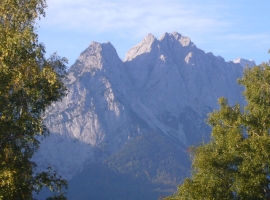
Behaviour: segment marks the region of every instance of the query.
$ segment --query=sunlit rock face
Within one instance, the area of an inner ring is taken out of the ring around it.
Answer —
[[[124,64],[119,58],[114,48],[110,43],[100,44],[93,42],[80,56],[74,65],[69,69],[68,78],[66,85],[68,89],[68,95],[60,102],[54,104],[47,110],[45,122],[51,133],[51,136],[42,141],[41,148],[35,158],[43,168],[49,163],[53,164],[58,171],[67,178],[71,178],[76,172],[80,171],[87,161],[99,160],[116,151],[135,135],[143,131],[137,124],[136,116],[127,105],[126,90],[124,81],[126,76]]]
[[[197,143],[204,137],[209,137],[210,129],[205,123],[206,113],[218,108],[217,99],[222,96],[227,97],[232,105],[236,102],[244,103],[241,93],[242,89],[235,80],[242,76],[243,68],[240,62],[226,62],[222,57],[207,53],[197,48],[189,38],[176,32],[163,34],[158,40],[151,34],[147,35],[141,43],[131,48],[127,53],[124,61],[120,60],[113,46],[109,43],[102,44],[94,42],[83,52],[75,63],[70,67],[66,83],[69,93],[63,100],[52,105],[46,112],[45,123],[51,132],[51,136],[41,141],[41,148],[34,158],[41,167],[46,167],[50,162],[66,178],[70,178],[82,169],[87,163],[102,160],[113,154],[138,135],[148,132],[153,132],[166,135],[179,145],[185,155],[187,146]]]
[[[187,135],[183,128],[184,125],[179,122],[180,115],[187,107],[195,111],[201,117],[213,108],[217,108],[217,99],[222,96],[227,97],[231,103],[238,101],[242,102],[241,95],[241,89],[236,82],[237,78],[241,77],[242,71],[242,67],[238,64],[230,62],[225,62],[223,58],[214,56],[212,53],[206,53],[195,46],[189,38],[185,37],[175,31],[174,33],[166,33],[162,35],[160,39],[156,39],[153,35],[149,34],[141,43],[133,47],[126,55],[124,62],[131,80],[133,84],[128,84],[133,87],[127,91],[132,91],[130,94],[132,101],[133,110],[137,110],[137,114],[153,128],[160,129],[164,133],[172,137],[177,138],[182,142],[189,145],[190,141],[186,139]],[[170,123],[164,122],[170,118]]]
[[[239,58],[236,59],[232,61],[237,64],[238,63],[242,65],[244,67],[252,67],[256,65],[256,64],[254,60],[250,60]]]

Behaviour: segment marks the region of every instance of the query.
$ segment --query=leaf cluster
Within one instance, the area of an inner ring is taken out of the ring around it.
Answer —
[[[55,190],[59,190],[60,186],[66,186],[66,182],[62,180],[54,173],[50,171],[37,174],[33,173],[37,165],[31,159],[33,155],[37,150],[39,146],[38,135],[42,135],[46,136],[49,132],[43,122],[44,113],[46,108],[56,101],[60,100],[66,93],[66,89],[62,80],[66,77],[66,66],[67,60],[54,54],[48,59],[45,58],[45,49],[44,45],[38,42],[38,36],[36,32],[36,20],[41,16],[45,16],[44,8],[47,6],[45,0],[1,0],[0,3],[0,128],[0,199],[31,199],[33,190],[38,192],[42,185],[51,187]]]

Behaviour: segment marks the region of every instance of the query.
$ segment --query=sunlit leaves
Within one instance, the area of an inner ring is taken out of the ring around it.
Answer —
[[[38,42],[38,36],[36,32],[36,26],[37,18],[45,15],[44,10],[46,6],[45,0],[1,0],[0,3],[0,129],[0,199],[31,199],[34,191],[38,192],[43,186],[51,187],[51,189],[58,190],[67,184],[53,172],[49,171],[38,174],[33,174],[36,164],[30,160],[37,149],[39,145],[36,135],[47,135],[48,132],[42,121],[45,110],[52,102],[59,100],[67,93],[63,81],[66,75],[66,59],[53,55],[49,59],[45,59],[45,49],[44,45]]]

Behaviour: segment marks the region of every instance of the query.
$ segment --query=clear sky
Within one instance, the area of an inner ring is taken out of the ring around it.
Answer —
[[[239,57],[247,59],[253,59],[258,64],[269,61],[270,55],[267,50],[270,49],[270,1],[266,0],[47,0],[48,7],[46,10],[46,17],[41,19],[38,24],[39,41],[45,43],[48,55],[57,52],[61,56],[68,58],[69,62],[69,66],[73,64],[82,51],[86,49],[92,41],[103,42],[110,41],[116,49],[120,58],[123,59],[127,51],[133,46],[140,42],[148,33],[152,33],[158,39],[163,33],[176,31],[185,36],[190,37],[195,45],[206,52],[211,52],[215,55],[221,55],[226,61],[233,60]]]

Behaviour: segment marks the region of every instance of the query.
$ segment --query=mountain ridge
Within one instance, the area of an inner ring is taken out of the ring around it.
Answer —
[[[82,52],[77,61],[70,67],[66,84],[69,91],[68,95],[60,102],[53,104],[46,112],[45,123],[51,132],[51,136],[41,141],[40,151],[35,156],[35,160],[41,168],[45,168],[50,162],[64,178],[70,179],[83,169],[87,163],[102,161],[116,153],[135,138],[150,131],[165,135],[178,144],[185,157],[187,147],[200,142],[203,137],[208,138],[210,132],[204,121],[208,112],[217,109],[217,99],[222,96],[227,97],[232,104],[236,102],[245,103],[241,93],[242,89],[235,81],[242,76],[243,68],[240,63],[226,62],[222,57],[207,53],[197,48],[195,44],[188,38],[176,32],[163,34],[158,40],[150,33],[137,45],[131,48],[122,62],[115,49],[111,43],[102,43],[92,42],[86,50]]]

